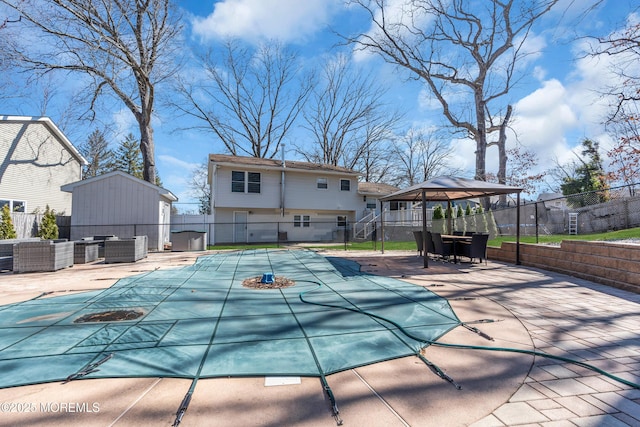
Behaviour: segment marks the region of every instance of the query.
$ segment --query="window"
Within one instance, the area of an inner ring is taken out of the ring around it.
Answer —
[[[245,183],[245,173],[241,171],[232,171],[232,192],[239,192],[244,193]]]
[[[260,193],[261,187],[261,174],[259,173],[252,172],[248,172],[248,185],[247,192],[250,193]]]
[[[232,171],[232,176],[231,191],[238,193],[261,193],[261,174],[254,172]]]
[[[390,210],[392,211],[405,210],[407,207],[407,202],[390,201]]]
[[[341,179],[340,182],[340,190],[343,191],[350,191],[350,180],[346,179]]]
[[[327,189],[328,187],[328,183],[327,178],[318,178],[317,181],[317,188],[320,189]]]
[[[377,205],[375,201],[371,201],[373,202],[367,202],[366,207],[367,209],[371,210],[375,210],[377,207]]]
[[[346,227],[347,225],[347,217],[345,216],[337,216],[337,226],[340,227]]]
[[[308,215],[294,215],[294,227],[309,227],[310,225],[310,216]]]
[[[0,199],[0,208],[1,210],[4,205],[9,206],[9,210],[12,212],[26,212],[26,202],[24,201],[5,199]]]

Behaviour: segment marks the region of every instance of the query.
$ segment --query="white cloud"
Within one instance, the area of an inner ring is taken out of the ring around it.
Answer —
[[[310,35],[326,26],[337,8],[342,2],[338,0],[225,0],[215,3],[214,11],[206,18],[196,17],[193,21],[194,33],[204,39],[232,37],[254,42],[266,39],[275,39],[285,42],[303,41]]]

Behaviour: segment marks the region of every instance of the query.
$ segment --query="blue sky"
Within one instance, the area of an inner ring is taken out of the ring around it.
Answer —
[[[606,111],[606,100],[595,90],[611,83],[613,78],[608,70],[608,59],[597,60],[581,57],[584,40],[575,38],[581,35],[605,35],[621,27],[637,7],[636,0],[607,0],[595,12],[584,19],[577,19],[588,0],[561,0],[557,13],[552,13],[533,29],[528,46],[532,53],[529,62],[523,65],[524,78],[505,100],[514,105],[513,128],[521,145],[537,154],[541,171],[550,168],[556,161],[563,163],[573,158],[572,151],[584,137],[597,139],[605,150],[611,143],[601,124]],[[370,24],[359,10],[338,0],[183,0],[178,2],[184,13],[187,44],[197,49],[207,48],[230,36],[255,44],[268,40],[278,39],[299,51],[306,61],[318,63],[336,52],[334,45],[341,40],[334,33],[350,34],[368,31]],[[155,127],[156,161],[164,186],[179,197],[179,208],[182,212],[197,209],[187,189],[192,168],[205,161],[208,153],[223,153],[221,145],[213,136],[188,131],[176,133],[171,113],[159,108]],[[423,87],[418,82],[407,82],[405,74],[374,57],[358,55],[356,59],[391,87],[392,100],[406,111],[407,126],[429,127],[441,122],[440,111],[429,102]],[[471,178],[475,164],[474,145],[471,141],[452,141],[457,148],[453,163],[463,168]],[[134,119],[128,111],[119,109],[111,112],[112,120],[117,123],[121,133],[137,133]],[[28,103],[12,104],[7,101],[0,114],[38,115],[35,106],[38,102],[33,99],[31,108]],[[497,170],[497,153],[489,151],[487,157],[487,170],[493,172]],[[82,132],[73,132],[69,138],[77,145],[87,138]],[[46,114],[57,122],[55,108]],[[516,141],[516,136],[512,133],[509,141]],[[404,0],[390,0],[392,4]]]

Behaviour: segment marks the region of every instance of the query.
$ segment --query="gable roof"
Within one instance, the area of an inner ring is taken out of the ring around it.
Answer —
[[[9,123],[40,123],[49,129],[49,130],[65,147],[82,165],[87,165],[88,161],[84,158],[76,148],[53,122],[50,118],[43,116],[22,116],[0,115],[0,123],[4,122]]]
[[[209,159],[210,163],[228,166],[242,166],[268,170],[276,170],[281,171],[283,168],[283,161],[281,160],[242,156],[215,154],[210,154]],[[360,173],[350,169],[326,164],[320,164],[308,162],[284,160],[284,168],[303,172],[328,173],[348,175],[352,175],[356,176]]]
[[[179,199],[170,191],[133,176],[125,172],[119,170],[115,170],[107,173],[86,179],[67,184],[61,187],[61,190],[67,192],[72,192],[77,187],[90,184],[96,182],[114,177],[115,176],[120,176],[133,181],[139,184],[156,190],[162,196],[172,201],[176,201]]]

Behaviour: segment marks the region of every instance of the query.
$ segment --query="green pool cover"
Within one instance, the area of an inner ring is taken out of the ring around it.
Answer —
[[[236,376],[322,376],[356,367],[415,354],[426,345],[461,324],[446,300],[421,287],[390,278],[361,273],[356,263],[337,258],[327,258],[305,250],[255,250],[233,252],[201,257],[193,266],[155,271],[122,279],[108,289],[32,300],[0,307],[0,388],[64,380],[70,378],[152,377],[201,378]],[[260,276],[266,272],[295,281],[295,286],[279,289],[251,289],[241,285],[245,279]],[[110,320],[109,313],[125,313],[130,320]]]

